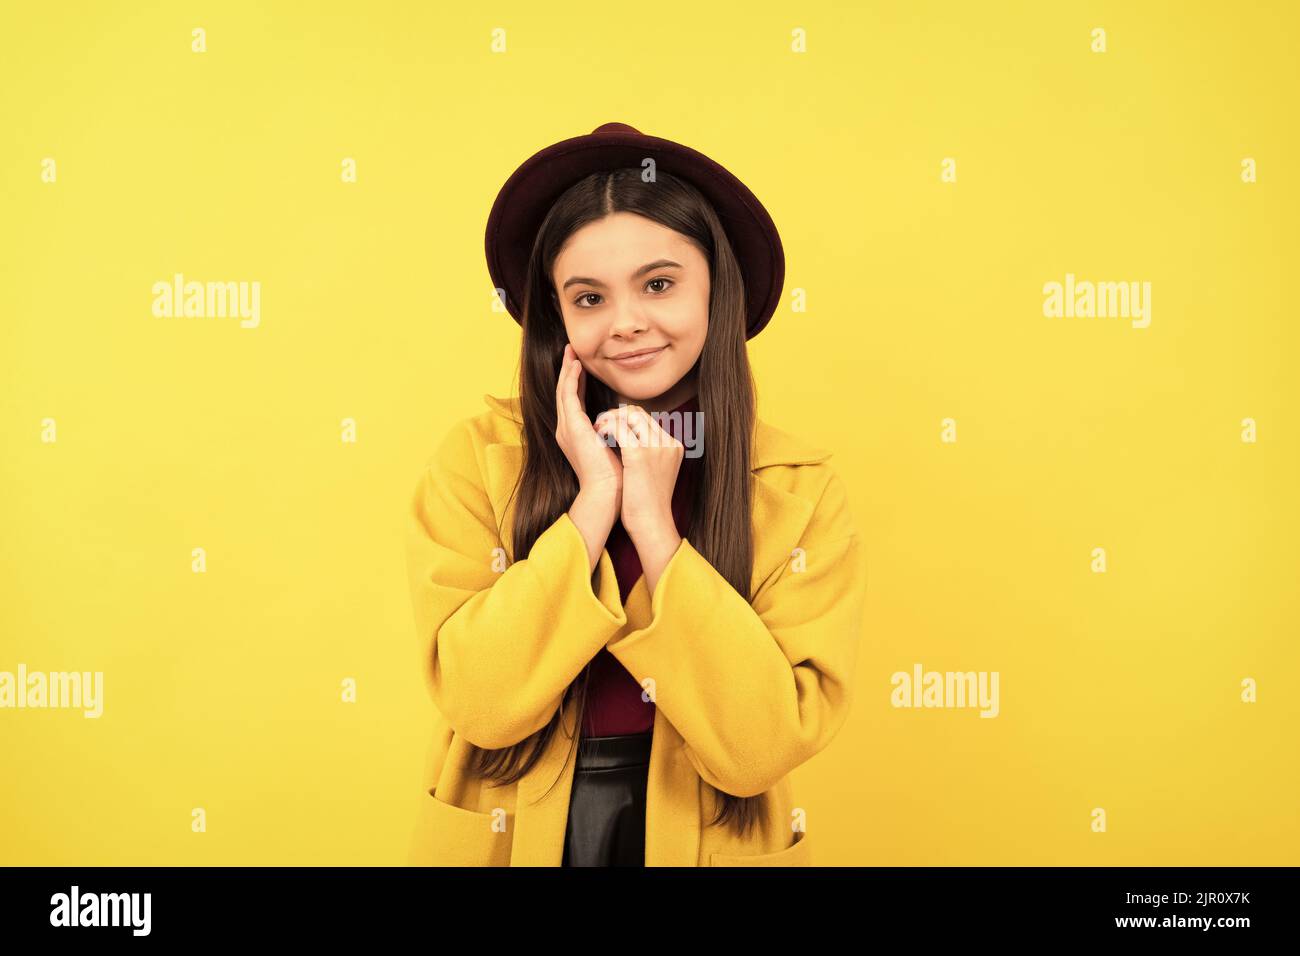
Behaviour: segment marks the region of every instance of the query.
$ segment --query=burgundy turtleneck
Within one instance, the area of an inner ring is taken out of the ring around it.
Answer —
[[[591,662],[583,722],[583,737],[648,733],[653,729],[655,704],[642,700],[642,687],[607,649],[602,648]],[[625,603],[636,581],[644,575],[641,562],[635,547],[620,521],[616,519],[606,543],[619,585],[621,600]],[[677,533],[685,538],[692,502],[702,461],[701,457],[682,457],[671,503]],[[670,417],[661,421],[661,426],[678,440],[682,441],[681,422]],[[694,396],[671,411],[693,414],[700,409]],[[690,434],[698,439],[699,431],[692,425]]]

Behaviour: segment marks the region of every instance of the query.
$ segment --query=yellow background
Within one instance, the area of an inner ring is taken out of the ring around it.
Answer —
[[[6,3],[0,16],[0,426],[1,670],[103,670],[105,713],[0,710],[0,862],[8,864],[389,864],[403,861],[432,714],[420,680],[401,540],[404,510],[422,464],[451,424],[514,390],[519,328],[492,308],[482,232],[495,193],[521,160],[545,145],[617,120],[705,151],[749,183],[780,227],[787,255],[786,302],[750,348],[764,419],[834,451],[869,547],[870,590],[853,714],[831,747],[795,772],[822,864],[1300,864],[1297,806],[1298,433],[1294,291],[1285,290],[1297,255],[1297,8],[1292,3],[951,3],[541,4]],[[1002,714],[891,708],[889,675],[918,663],[930,670],[999,671]],[[262,323],[152,316],[152,284],[179,272],[196,281],[260,281]],[[1152,323],[1043,317],[1043,283],[1077,279],[1152,282]],[[340,702],[340,681],[356,678],[358,703]],[[207,833],[191,833],[191,808],[207,809]],[[191,573],[192,548],[207,549],[208,572]],[[1244,677],[1258,681],[1258,703],[1240,702]],[[1242,158],[1256,158],[1258,183],[1241,182]],[[357,159],[358,183],[340,181],[343,158]],[[1093,547],[1106,548],[1108,572],[1090,571]],[[957,182],[939,181],[943,157],[957,160]],[[1240,441],[1245,417],[1258,421],[1258,443]],[[1107,833],[1090,830],[1092,808],[1107,810]],[[807,30],[807,53],[790,52],[793,29]],[[1092,28],[1106,29],[1107,52],[1090,51]],[[942,419],[956,420],[958,441],[940,442]],[[206,29],[207,53],[191,52],[193,28]],[[40,181],[43,159],[57,161],[57,183]],[[57,421],[57,443],[40,441],[44,418]],[[491,53],[492,29],[506,30],[506,53]],[[356,444],[339,439],[347,417],[359,424]],[[807,290],[807,312],[791,310],[791,290]]]

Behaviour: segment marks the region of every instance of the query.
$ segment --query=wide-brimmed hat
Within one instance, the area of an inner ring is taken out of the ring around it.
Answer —
[[[641,168],[646,157],[653,159],[656,169],[688,181],[709,200],[717,214],[739,262],[745,286],[747,319],[746,340],[751,338],[764,328],[777,308],[784,281],[784,254],[779,234],[769,214],[748,187],[724,167],[698,151],[672,141],[642,133],[627,124],[611,122],[599,126],[592,133],[564,140],[542,149],[520,165],[501,188],[488,217],[485,246],[489,272],[495,287],[504,291],[504,306],[517,322],[522,323],[523,294],[528,261],[538,229],[554,202],[571,186],[594,172],[630,167]]]

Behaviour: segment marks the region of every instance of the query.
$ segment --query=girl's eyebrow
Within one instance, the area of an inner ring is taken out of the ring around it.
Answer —
[[[631,278],[635,279],[651,271],[663,268],[683,268],[680,263],[667,259],[658,259],[642,266],[633,273]],[[572,284],[585,284],[602,288],[606,285],[599,280],[588,277],[573,276],[566,280],[563,285],[561,291],[567,290]]]

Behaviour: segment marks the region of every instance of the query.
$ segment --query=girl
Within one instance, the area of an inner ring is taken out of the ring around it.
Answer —
[[[788,774],[828,745],[847,717],[866,587],[865,553],[829,453],[758,420],[745,343],[768,323],[781,293],[785,265],[778,233],[761,204],[737,178],[694,149],[607,123],[592,133],[547,147],[520,166],[502,189],[489,217],[486,255],[499,298],[523,328],[519,396],[484,396],[490,410],[454,426],[427,464],[411,503],[407,556],[424,679],[437,713],[410,860],[416,864],[590,866],[809,865],[811,854],[806,814],[793,795]]]

